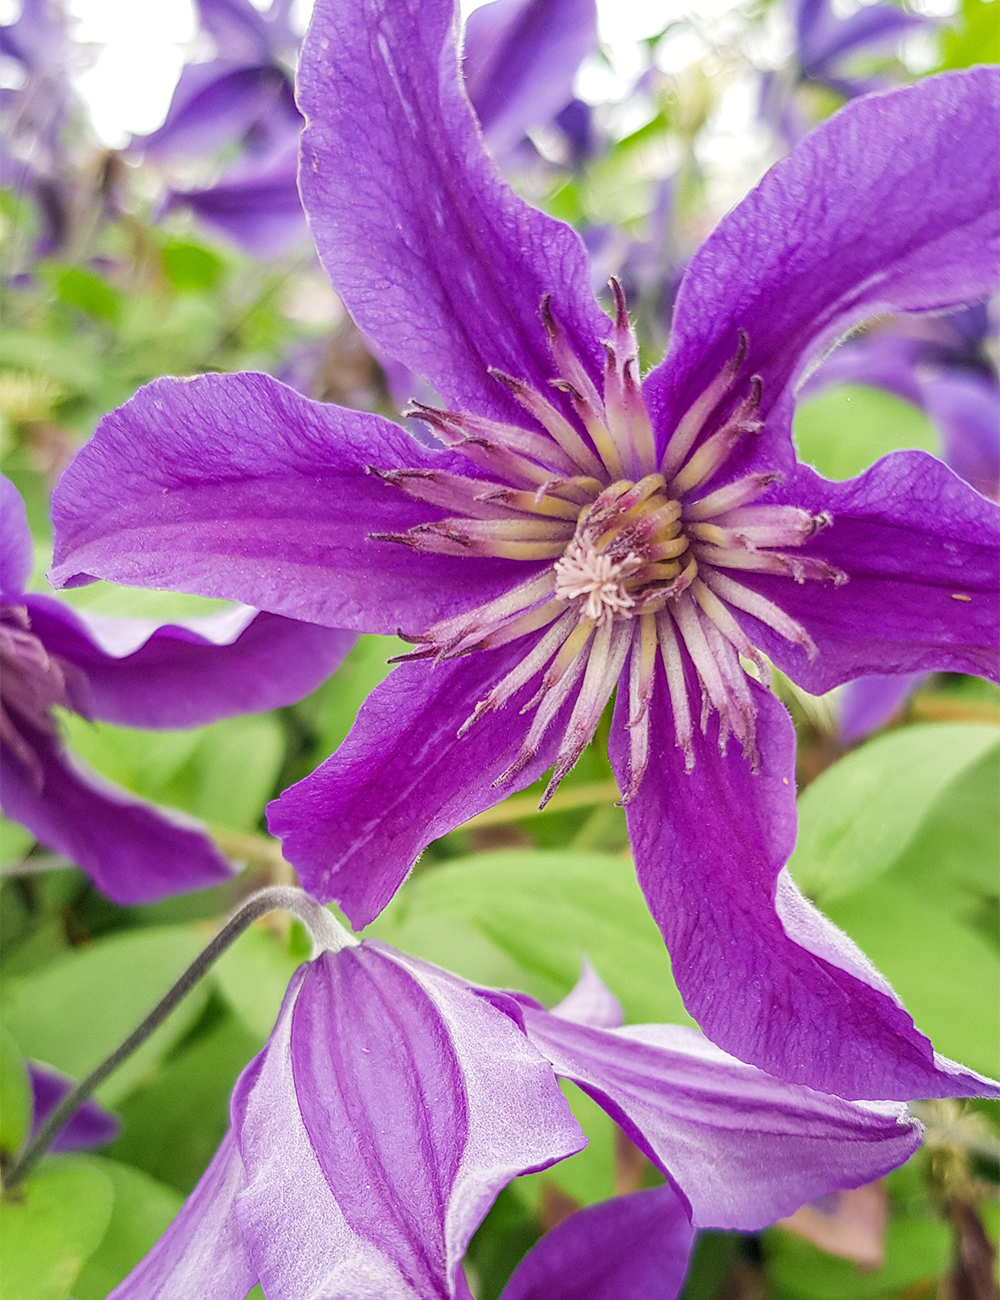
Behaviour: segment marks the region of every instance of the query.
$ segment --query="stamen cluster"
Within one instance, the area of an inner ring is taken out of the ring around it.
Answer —
[[[658,654],[663,664],[677,738],[689,772],[695,764],[688,661],[701,693],[700,730],[718,712],[720,751],[734,734],[755,771],[759,763],[749,673],[768,683],[768,667],[740,624],[739,612],[748,613],[812,655],[816,651],[806,631],[777,605],[730,576],[740,571],[842,583],[846,576],[818,558],[791,553],[831,520],[791,506],[754,504],[781,476],[758,473],[706,491],[739,444],[760,430],[761,377],[752,375],[742,398],[732,394],[748,348],[742,331],[735,354],[674,427],[660,455],[639,382],[637,345],[620,286],[613,280],[617,315],[606,350],[603,390],[599,393],[544,298],[541,311],[557,375],[549,383],[567,396],[577,423],[528,383],[498,371],[490,373],[506,386],[539,428],[527,428],[413,403],[407,412],[427,422],[441,442],[489,473],[491,481],[434,470],[371,471],[410,495],[454,513],[401,534],[375,535],[429,553],[518,559],[532,564],[532,577],[495,601],[409,637],[421,647],[404,658],[437,660],[497,647],[539,631],[520,662],[481,700],[461,731],[507,703],[541,673],[540,683],[520,711],[535,713],[521,751],[496,784],[508,781],[530,761],[561,710],[575,696],[544,803],[587,745],[625,667],[629,663],[631,778],[622,801],[634,798],[648,762],[650,704]]]

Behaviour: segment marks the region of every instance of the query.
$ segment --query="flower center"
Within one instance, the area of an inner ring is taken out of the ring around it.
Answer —
[[[439,660],[524,640],[524,657],[479,703],[461,731],[517,698],[534,716],[520,752],[496,783],[508,781],[530,761],[564,705],[573,703],[545,801],[588,743],[627,663],[631,773],[622,801],[636,795],[649,753],[649,705],[657,680],[664,681],[687,771],[694,766],[695,713],[702,733],[716,714],[720,750],[733,734],[756,771],[755,702],[747,671],[766,685],[769,669],[742,626],[746,614],[813,655],[816,649],[804,628],[752,585],[753,573],[842,583],[847,575],[800,549],[830,519],[790,505],[758,502],[782,477],[768,472],[725,481],[725,467],[735,449],[760,432],[761,378],[752,375],[741,394],[735,388],[747,350],[745,334],[732,358],[658,446],[638,378],[638,350],[620,288],[613,280],[617,306],[600,390],[543,299],[542,314],[556,371],[550,385],[565,396],[564,408],[519,379],[491,370],[531,418],[531,428],[412,403],[407,413],[426,421],[440,441],[478,467],[475,477],[430,469],[370,471],[413,497],[445,510],[446,515],[402,533],[371,535],[422,552],[526,561],[527,579],[499,598],[408,638],[418,647],[403,658]],[[700,692],[700,711],[690,697],[691,667]]]
[[[3,605],[0,609],[0,738],[28,773],[33,785],[40,790],[44,772],[35,748],[38,733],[54,737],[59,729],[50,711],[54,704],[72,708],[70,697],[71,680],[76,674],[72,666],[48,655],[40,640],[31,632],[28,612],[23,606]]]

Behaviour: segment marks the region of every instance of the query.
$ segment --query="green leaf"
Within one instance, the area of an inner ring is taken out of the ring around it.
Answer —
[[[387,662],[391,657],[406,652],[410,647],[395,637],[371,635],[362,635],[332,678],[298,707],[305,716],[311,716],[320,742],[319,757],[326,757],[342,743],[353,724],[360,706],[375,687],[388,676],[392,666]]]
[[[516,1180],[517,1191],[537,1207],[544,1181],[554,1182],[565,1192],[583,1205],[591,1205],[615,1195],[616,1140],[617,1126],[593,1099],[567,1080],[559,1080],[559,1085],[574,1115],[588,1139],[588,1144],[582,1151],[538,1173],[524,1176]]]
[[[995,0],[963,0],[960,11],[960,20],[956,28],[946,28],[943,37],[943,56],[941,66],[942,70],[969,67],[976,64],[1000,62],[1000,4]]]
[[[218,284],[225,270],[222,260],[212,252],[196,244],[183,242],[171,242],[162,249],[164,269],[168,278],[175,288],[183,290],[211,289]]]
[[[141,1169],[181,1193],[190,1192],[215,1152],[228,1127],[230,1094],[239,1074],[261,1044],[235,1017],[226,1016],[215,1029],[199,1038],[164,1064],[154,1077],[122,1100],[117,1107],[123,1123],[122,1134],[109,1150],[110,1156]]]
[[[673,980],[666,948],[645,904],[630,860],[605,854],[546,851],[496,852],[453,861],[415,875],[369,931],[398,947],[482,983],[520,988],[549,1005],[564,996],[578,980],[585,953],[621,1001],[628,1022],[659,1021],[690,1023]]]
[[[823,908],[830,919],[850,935],[893,986],[920,1030],[929,1035],[938,1051],[984,1074],[995,1075],[998,1070],[997,1045],[1000,1041],[1000,1008],[995,993],[1000,984],[1000,957],[984,938],[953,920],[939,908],[898,883],[880,879]]]
[[[138,1170],[103,1157],[91,1157],[91,1162],[108,1176],[114,1191],[114,1201],[110,1220],[101,1243],[85,1264],[73,1286],[73,1300],[102,1300],[131,1270],[145,1255],[167,1228],[180,1208],[183,1199],[177,1192]]]
[[[897,1296],[920,1283],[936,1279],[947,1267],[951,1250],[951,1235],[948,1226],[935,1218],[898,1216],[890,1219],[885,1236],[885,1264],[879,1269],[863,1273],[853,1262],[827,1254],[801,1237],[780,1228],[771,1228],[764,1236],[768,1275],[774,1300],[878,1300],[882,1297]]]
[[[121,304],[118,292],[99,276],[76,267],[57,270],[54,282],[55,291],[59,299],[82,310],[93,317],[113,323],[119,318]]]
[[[94,723],[76,714],[62,712],[61,720],[67,740],[79,756],[105,776],[135,793],[154,801],[164,801],[164,795],[170,781],[193,756],[205,730],[145,732],[101,722]]]
[[[4,817],[0,817],[0,865],[9,866],[20,862],[25,856],[35,842],[35,836],[24,827]]]
[[[938,438],[932,423],[916,406],[883,390],[860,385],[842,385],[830,389],[800,404],[795,411],[793,431],[800,458],[813,466],[825,477],[837,480],[854,477],[890,451],[915,447],[934,453],[938,451]]]
[[[279,721],[271,715],[233,717],[200,731],[198,743],[185,767],[162,793],[162,801],[182,807],[205,821],[240,830],[249,830],[257,827],[265,805],[272,796],[285,751],[285,736]]]
[[[16,1042],[8,1031],[0,1027],[0,1151],[8,1155],[16,1153],[21,1147],[30,1129],[33,1107],[32,1091],[24,1059]]]
[[[122,933],[98,940],[27,975],[5,979],[0,997],[3,1019],[26,1056],[43,1061],[79,1080],[105,1058],[140,1022],[204,946],[204,936],[193,928],[176,926]],[[207,990],[204,980],[181,1003],[162,1026],[100,1088],[97,1095],[107,1106],[122,1098],[188,1028],[204,1006]]]
[[[0,1200],[0,1251],[4,1263],[0,1275],[0,1300],[66,1300],[82,1266],[99,1244],[111,1218],[114,1193],[111,1179],[93,1160],[79,1156],[49,1157],[34,1174]]]
[[[300,963],[277,940],[273,932],[260,928],[250,928],[244,932],[220,958],[214,969],[215,978],[219,990],[247,1029],[262,1044],[268,1037],[275,1022],[290,979]]]
[[[1000,747],[1000,729],[991,726],[944,723],[929,723],[906,727],[874,738],[833,765],[806,789],[799,802],[799,835],[789,866],[793,876],[804,892],[823,906],[846,895],[894,865],[910,847],[922,825],[951,786],[960,782],[977,763]]]

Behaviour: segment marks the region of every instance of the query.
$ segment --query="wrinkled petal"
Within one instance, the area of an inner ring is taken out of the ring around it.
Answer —
[[[109,1300],[194,1300],[195,1296],[213,1300],[242,1300],[258,1280],[247,1255],[233,1213],[233,1200],[246,1182],[235,1141],[229,1132],[190,1196],[166,1232],[127,1277],[110,1293]]]
[[[4,476],[0,476],[0,597],[12,603],[19,603],[32,570],[34,561],[34,543],[28,524],[25,506],[20,494],[12,482]]]
[[[233,715],[263,712],[294,703],[319,686],[335,671],[356,640],[353,633],[303,623],[243,607],[183,624],[158,625],[149,620],[112,618],[72,609],[49,597],[29,595],[26,599],[33,631],[50,653],[74,664],[86,674],[87,712],[91,716],[127,726],[152,729],[202,726]]]
[[[399,628],[423,630],[441,617],[489,599],[528,576],[523,563],[414,555],[405,545],[369,540],[371,532],[397,532],[446,514],[386,486],[367,468],[434,467],[468,473],[468,461],[453,454],[432,452],[382,417],[310,401],[264,374],[233,374],[153,381],[103,421],[60,480],[53,497],[56,585],[75,585],[92,577],[232,599],[292,618],[333,627],[392,634]]]
[[[500,1189],[518,1173],[541,1168],[580,1149],[584,1141],[546,1063],[511,1020],[449,976],[377,944],[366,944],[323,955],[296,975],[268,1046],[237,1086],[233,1107],[248,1184],[235,1205],[243,1236],[269,1300],[298,1300],[308,1295],[355,1300],[417,1300],[454,1295],[466,1245]]]
[[[557,715],[536,756],[511,782],[496,790],[492,784],[516,757],[533,718],[518,711],[535,689],[530,682],[502,709],[487,714],[459,739],[457,731],[494,684],[526,654],[524,638],[498,650],[481,652],[429,668],[423,663],[401,665],[367,698],[346,741],[323,765],[268,806],[268,824],[308,890],[323,901],[336,899],[358,930],[367,924],[384,908],[426,845],[537,778],[553,763],[572,697]]]
[[[898,712],[907,696],[922,679],[924,674],[904,674],[895,676],[881,676],[861,677],[845,684],[837,697],[837,718],[840,737],[844,743],[853,744],[881,727]]]
[[[523,1258],[502,1293],[501,1300],[674,1300],[682,1286],[695,1236],[684,1208],[672,1188],[668,1185],[613,1198],[578,1211],[547,1233]]]
[[[573,99],[573,84],[580,62],[597,48],[597,18],[594,0],[496,0],[472,12],[466,21],[463,46],[463,68],[469,96],[492,154],[499,159],[519,144],[530,129],[546,125]]]
[[[22,723],[21,729],[37,757],[44,782],[40,792],[17,758],[3,749],[2,807],[6,814],[27,827],[42,843],[66,856],[88,874],[104,893],[122,906],[159,901],[165,897],[215,885],[231,878],[232,869],[195,821],[177,812],[155,808],[87,769],[74,756],[61,749],[55,739]]]
[[[644,385],[655,428],[668,431],[732,356],[740,328],[749,334],[749,348],[742,374],[763,377],[762,416],[771,416],[755,455],[779,469],[791,464],[789,429],[793,382],[804,366],[860,320],[885,312],[941,310],[985,297],[995,281],[1000,214],[995,198],[1000,177],[1000,146],[997,128],[1000,70],[983,68],[926,79],[918,85],[852,102],[815,130],[724,219],[692,259],[679,292],[669,353]]]
[[[920,381],[922,404],[940,432],[944,459],[961,477],[983,495],[995,500],[1000,496],[1000,390],[995,381],[973,373],[952,372],[923,377]]]
[[[604,984],[594,966],[584,956],[581,977],[570,993],[551,1009],[551,1014],[577,1023],[603,1028],[614,1028],[622,1025],[624,1017],[619,1001]]]
[[[942,463],[924,452],[892,452],[855,480],[828,483],[807,466],[799,466],[793,477],[774,492],[775,501],[791,501],[814,513],[828,511],[834,522],[811,539],[804,552],[827,560],[849,576],[842,587],[810,581],[802,584],[753,573],[744,584],[771,598],[806,628],[819,651],[814,659],[748,616],[744,619],[756,643],[795,681],[816,695],[857,676],[949,670],[997,679],[1000,632],[1000,510],[965,484]]]
[[[613,1031],[575,1025],[526,1006],[523,1013],[530,1040],[549,1058],[556,1073],[574,1081],[598,1102],[665,1173],[684,1198],[695,1226],[757,1231],[820,1194],[873,1181],[905,1161],[920,1143],[921,1129],[903,1105],[887,1103],[861,1105],[778,1080],[725,1054],[692,1028],[673,1025],[641,1025]]]
[[[117,1137],[121,1127],[120,1120],[92,1099],[83,1103],[50,1145],[49,1150],[54,1153],[107,1145]],[[33,1137],[51,1112],[74,1087],[75,1081],[62,1073],[30,1060],[27,1064],[33,1097],[33,1111],[31,1135]]]
[[[789,1082],[807,1084],[842,1097],[903,1100],[935,1096],[980,1095],[980,1077],[939,1060],[887,984],[850,940],[807,904],[783,870],[795,838],[794,730],[785,709],[771,694],[753,685],[762,768],[755,776],[732,740],[725,758],[717,752],[717,721],[711,719],[707,735],[693,734],[695,768],[686,773],[683,753],[675,744],[662,676],[652,697],[651,750],[647,775],[626,812],[639,881],[669,950],[674,976],[688,1010],[711,1040],[735,1056]],[[626,777],[629,748],[625,706],[620,700],[612,727],[610,753],[620,783]]]
[[[300,178],[303,200],[320,256],[358,326],[386,353],[428,380],[450,406],[502,418],[518,413],[510,394],[486,374],[491,365],[545,390],[552,370],[539,308],[543,294],[553,293],[552,307],[576,351],[597,376],[604,361],[600,343],[611,327],[591,294],[586,253],[575,231],[524,203],[502,180],[483,146],[458,67],[456,10],[452,0],[356,0],[316,8],[299,64],[299,104],[306,116]]]

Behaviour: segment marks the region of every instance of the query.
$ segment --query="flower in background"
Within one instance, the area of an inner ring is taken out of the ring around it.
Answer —
[[[196,822],[177,813],[154,808],[85,768],[61,743],[55,707],[123,725],[155,729],[199,726],[240,713],[263,711],[297,701],[332,673],[355,640],[353,635],[243,608],[181,625],[86,614],[51,597],[24,591],[33,565],[33,544],[21,498],[13,485],[4,477],[0,481],[0,600],[0,749],[3,811],[29,828],[41,842],[72,859],[111,898],[126,906],[220,883],[231,876],[232,869]]]
[[[189,206],[202,220],[221,229],[251,256],[269,257],[283,254],[302,241],[306,227],[297,185],[298,143],[303,120],[296,107],[292,79],[300,39],[289,23],[290,0],[274,0],[263,14],[247,0],[197,0],[202,25],[217,45],[216,59],[184,68],[163,126],[136,143],[148,157],[165,161],[200,158],[238,147],[239,155],[212,186],[171,190],[165,207]],[[496,0],[470,14],[464,36],[464,68],[469,95],[480,119],[488,147],[503,166],[534,156],[526,132],[556,121],[576,158],[591,148],[589,109],[572,97],[573,80],[581,61],[597,48],[595,0]]]
[[[951,315],[912,319],[903,317],[856,340],[846,343],[811,376],[802,393],[810,395],[836,384],[862,384],[884,389],[923,409],[939,434],[942,459],[975,489],[993,501],[1000,499],[1000,381],[989,349],[997,343],[997,331],[987,304],[981,303]],[[847,684],[839,695],[837,707],[840,735],[845,742],[853,744],[888,721],[925,674],[867,677]]]
[[[88,1100],[79,1107],[48,1148],[52,1154],[107,1145],[115,1140],[120,1130],[120,1120],[93,1100]],[[26,1062],[33,1102],[30,1138],[33,1138],[47,1117],[74,1087],[74,1080],[58,1071],[33,1061]]]
[[[854,1104],[772,1079],[715,1049],[694,1029],[659,1024],[619,1029],[620,1007],[592,970],[552,1013],[524,996],[476,988],[447,972],[374,941],[357,942],[343,932],[339,950],[329,949],[295,973],[270,1041],[235,1084],[230,1130],[209,1167],[164,1237],[113,1294],[119,1300],[211,1295],[216,1300],[240,1300],[257,1281],[274,1300],[311,1295],[370,1295],[390,1300],[469,1296],[461,1265],[468,1242],[502,1187],[519,1174],[547,1167],[581,1149],[586,1142],[557,1085],[556,1076],[577,1081],[638,1143],[671,1185],[588,1211],[536,1248],[503,1295],[507,1298],[547,1295],[593,1299],[619,1262],[630,1285],[658,1266],[679,1288],[696,1225],[758,1229],[822,1192],[867,1183],[906,1160],[919,1143],[920,1128],[900,1104]],[[641,1241],[636,1258],[607,1257],[604,1245]],[[537,1287],[555,1275],[561,1285],[545,1293]]]
[[[976,1083],[939,1057],[862,954],[807,904],[784,869],[795,838],[794,727],[765,682],[768,660],[813,694],[860,675],[942,669],[996,676],[998,511],[928,454],[897,452],[849,483],[829,483],[795,461],[790,430],[796,380],[811,360],[862,318],[888,310],[939,310],[983,296],[994,276],[997,72],[956,73],[852,104],[814,133],[723,221],[691,261],[679,294],[669,355],[639,386],[634,339],[621,295],[613,323],[596,305],[578,236],[513,195],[484,151],[459,76],[451,3],[422,4],[419,24],[403,7],[342,2],[317,7],[300,66],[300,100],[308,118],[300,180],[322,260],[361,330],[440,393],[447,408],[413,408],[447,448],[434,452],[379,416],[311,403],[263,375],[216,375],[154,382],[104,421],[56,490],[56,582],[111,580],[222,595],[319,623],[407,635],[417,649],[367,700],[348,739],[323,766],[272,804],[269,823],[308,886],[363,926],[386,905],[426,844],[555,767],[547,796],[585,748],[617,687],[610,743],[640,880],[689,1010],[714,1042],[777,1076],[850,1097],[956,1096]]]
[[[851,61],[892,51],[903,35],[934,22],[929,17],[912,14],[891,4],[863,4],[845,18],[837,15],[830,0],[787,0],[794,33],[794,51],[790,66],[762,74],[760,95],[761,115],[790,147],[795,145],[811,126],[799,106],[797,93],[802,86],[820,86],[848,100],[873,91],[886,89],[890,83],[884,75],[860,77],[850,74]]]

